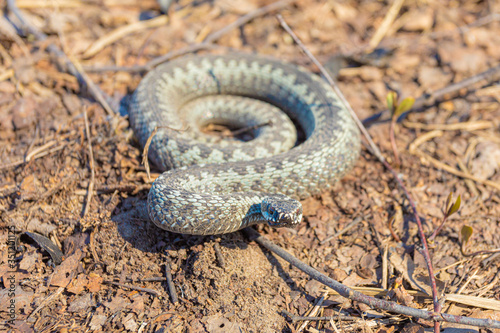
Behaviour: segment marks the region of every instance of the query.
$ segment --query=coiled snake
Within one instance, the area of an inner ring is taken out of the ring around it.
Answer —
[[[304,199],[329,188],[352,168],[359,154],[360,144],[359,132],[349,114],[331,88],[322,79],[302,68],[266,57],[239,53],[226,55],[186,56],[162,65],[146,75],[132,97],[129,110],[131,125],[141,144],[145,145],[155,127],[162,127],[150,142],[149,157],[156,166],[166,171],[155,180],[148,196],[148,210],[150,218],[158,227],[178,233],[203,235],[229,233],[257,223],[265,223],[277,227],[295,227],[302,219],[302,205],[295,199]],[[276,107],[283,111],[293,122],[278,119],[276,115],[272,115],[273,124],[283,124],[284,129],[295,123],[307,140],[284,152],[291,143],[283,144],[271,132],[287,132],[273,127],[252,130],[257,139],[246,142],[221,140],[200,133],[197,127],[212,123],[222,123],[229,126],[244,127],[247,120],[251,126],[257,124],[262,116],[260,110],[275,112]],[[187,123],[194,131],[179,131]],[[260,139],[264,146],[255,145]]]

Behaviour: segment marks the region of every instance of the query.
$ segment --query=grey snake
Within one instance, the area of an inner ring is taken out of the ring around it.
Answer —
[[[268,57],[235,53],[226,55],[186,56],[161,65],[145,76],[131,98],[129,113],[131,126],[143,147],[155,128],[160,128],[151,141],[148,158],[159,168],[166,171],[155,180],[148,195],[148,212],[151,219],[159,228],[178,233],[203,235],[229,233],[257,223],[264,223],[276,227],[293,227],[300,223],[302,216],[301,200],[329,189],[352,168],[360,153],[360,138],[358,130],[349,114],[330,86],[319,77],[303,68]],[[253,129],[252,133],[256,138],[247,142],[221,139],[200,132],[199,128],[211,123],[220,123],[236,127],[253,126],[264,117],[262,110],[273,122],[270,127]],[[304,134],[305,140],[296,144],[294,135],[289,135],[289,127]],[[273,112],[283,112],[287,117],[283,121],[280,115]],[[187,124],[191,131],[179,130]]]

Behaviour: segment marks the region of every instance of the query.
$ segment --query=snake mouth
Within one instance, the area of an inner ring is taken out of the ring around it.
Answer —
[[[272,227],[281,227],[294,228],[302,221],[302,206],[300,202],[280,194],[277,194],[264,198],[261,204],[261,212],[268,225]]]

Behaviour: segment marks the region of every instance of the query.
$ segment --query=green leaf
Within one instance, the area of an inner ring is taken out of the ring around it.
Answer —
[[[447,213],[448,218],[450,216],[459,210],[461,203],[461,199],[460,194],[457,199],[453,205],[453,206],[450,207]]]
[[[399,104],[394,112],[394,115],[398,117],[405,112],[409,111],[412,107],[415,101],[416,100],[412,97],[407,97]]]
[[[393,91],[390,91],[387,95],[386,99],[387,103],[387,106],[390,112],[393,114],[394,112],[397,101],[397,93]]]
[[[465,225],[464,225],[461,230],[462,241],[462,245],[463,245],[467,244],[469,240],[473,233],[473,228],[469,226]]]

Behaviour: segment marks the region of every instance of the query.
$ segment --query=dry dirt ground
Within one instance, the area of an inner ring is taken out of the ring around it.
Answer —
[[[126,331],[143,332],[296,332],[301,324],[289,321],[282,311],[305,316],[324,295],[316,316],[332,316],[339,311],[360,318],[353,322],[325,321],[308,323],[306,332],[381,332],[429,330],[429,324],[371,308],[325,291],[325,287],[247,238],[241,232],[214,237],[195,237],[164,232],[134,212],[146,199],[150,181],[141,162],[142,152],[125,117],[107,113],[57,61],[47,48],[54,44],[66,53],[108,97],[114,110],[126,110],[126,99],[145,74],[124,69],[105,70],[104,66],[138,67],[159,56],[200,42],[244,15],[272,2],[264,0],[176,1],[162,18],[156,1],[108,0],[81,2],[77,0],[17,0],[25,19],[49,36],[44,42],[11,27],[22,27],[16,17],[7,11],[0,24],[0,264],[0,330],[51,332]],[[336,75],[341,89],[362,121],[385,110],[388,91],[396,91],[403,97],[420,97],[499,65],[500,55],[500,5],[498,1],[406,0],[377,42],[376,36],[395,1],[297,0],[273,13],[266,13],[214,40],[212,48],[200,52],[224,53],[230,49],[269,55],[319,71],[279,25],[275,15],[279,12],[313,54]],[[440,293],[450,294],[443,306],[448,313],[500,320],[500,255],[474,252],[500,248],[500,115],[498,82],[480,82],[413,112],[396,125],[395,139],[402,165],[395,165],[389,135],[389,114],[385,111],[379,119],[366,123],[374,140],[411,192],[427,236],[441,223],[446,197],[461,195],[461,209],[450,217],[429,249]],[[332,191],[304,201],[304,220],[296,230],[259,227],[259,232],[306,263],[348,286],[393,289],[389,299],[415,307],[432,309],[429,296],[410,298],[411,291],[430,293],[427,270],[420,250],[421,244],[410,205],[388,170],[364,148],[355,168]],[[35,239],[38,233],[63,252],[62,263],[42,247],[45,242]],[[169,266],[179,302],[173,303],[165,281]],[[473,234],[463,247],[462,227],[470,225]],[[150,27],[135,23],[151,18]],[[10,305],[13,299],[15,318],[11,318]],[[17,237],[16,247],[6,242]],[[153,180],[161,171],[153,169]],[[87,136],[85,111],[89,127]]]

